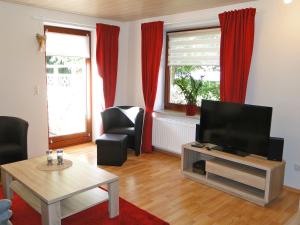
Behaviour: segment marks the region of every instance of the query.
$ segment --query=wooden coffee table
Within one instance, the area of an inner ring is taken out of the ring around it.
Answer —
[[[108,200],[109,204],[108,210],[110,218],[116,217],[119,213],[119,180],[117,176],[106,171],[79,161],[69,156],[67,158],[73,161],[72,167],[58,171],[42,171],[37,169],[37,166],[46,161],[46,157],[41,157],[4,165],[1,166],[2,181],[4,198],[12,199],[14,191],[25,201],[41,214],[43,225],[61,225],[61,219],[65,218],[79,212]],[[97,188],[102,185],[107,185],[108,191]]]

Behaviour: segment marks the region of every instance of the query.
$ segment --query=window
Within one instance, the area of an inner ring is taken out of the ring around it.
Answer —
[[[219,100],[220,96],[220,67],[219,63],[220,51],[220,28],[207,28],[205,29],[200,29],[196,30],[171,32],[167,33],[166,69],[165,90],[165,108],[173,110],[184,111],[184,105],[187,103],[181,90],[178,85],[179,80],[184,81],[191,78],[202,85],[197,98],[197,105],[200,106],[202,99]]]
[[[47,26],[45,28],[47,37],[46,48],[46,61],[47,83],[48,110],[49,134],[49,142],[50,148],[62,147],[91,141],[91,118],[90,114],[91,110],[90,95],[90,32],[82,30]]]

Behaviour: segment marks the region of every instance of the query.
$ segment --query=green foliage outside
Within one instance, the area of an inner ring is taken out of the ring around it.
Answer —
[[[83,57],[69,56],[47,56],[46,59],[46,64],[49,65],[67,65],[82,64],[85,59]]]
[[[54,72],[54,68],[46,68],[47,75],[48,74],[53,74]]]
[[[71,74],[72,73],[71,69],[67,68],[68,67],[64,67],[62,68],[58,68],[59,75],[60,74]]]
[[[220,98],[220,86],[219,82],[211,81],[203,81],[203,84],[200,93],[200,97],[201,95],[202,99],[213,100],[219,100]]]
[[[72,70],[71,68],[79,64],[80,68],[82,64],[85,64],[85,60],[83,57],[79,57],[61,56],[47,56],[46,59],[46,64],[49,66],[59,66],[57,69],[58,73],[61,74],[72,74]],[[48,66],[47,71],[47,73],[50,74],[54,74],[54,68],[49,68]],[[61,66],[65,66],[66,67],[61,67]]]
[[[197,104],[197,99],[199,96],[203,99],[218,100],[220,99],[220,86],[219,82],[203,80],[204,75],[199,78],[201,79],[196,79],[192,76],[192,72],[197,70],[205,72],[206,68],[202,66],[186,65],[184,66],[172,66],[171,72],[174,76],[173,84],[178,86],[185,99],[188,104]],[[213,67],[212,69],[214,70],[218,69]]]
[[[183,66],[179,66],[173,67],[175,70],[175,76],[191,76],[192,71],[196,70],[201,68],[201,66],[187,65]]]

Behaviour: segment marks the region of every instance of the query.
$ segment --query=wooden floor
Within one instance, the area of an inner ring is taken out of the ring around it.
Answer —
[[[190,180],[182,177],[180,171],[180,158],[156,151],[150,154],[143,154],[137,158],[129,149],[128,158],[122,167],[100,166],[104,169],[116,174],[120,177],[120,195],[128,201],[148,211],[173,225],[192,225],[196,224],[203,225],[279,225],[283,224],[297,211],[299,199],[299,195],[291,191],[284,190],[280,197],[265,208],[258,206],[246,201]],[[96,166],[96,146],[92,144],[86,144],[64,149],[69,153],[76,155],[82,160],[90,163]]]

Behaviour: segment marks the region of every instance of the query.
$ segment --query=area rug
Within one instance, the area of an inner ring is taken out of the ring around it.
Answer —
[[[108,203],[106,202],[103,203],[81,212],[71,216],[62,220],[62,225],[168,225],[168,223],[151,214],[146,211],[141,209],[125,200],[120,197],[120,212],[119,216],[113,219],[110,219],[108,213]],[[15,225],[41,225],[41,216],[16,194],[14,194],[13,204],[12,206],[13,216],[10,221]],[[0,187],[0,199],[4,198],[3,197],[2,192],[2,187]]]

